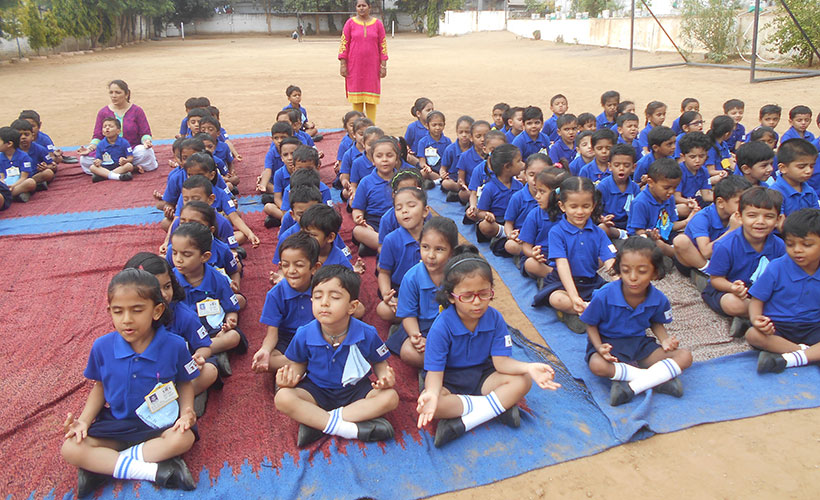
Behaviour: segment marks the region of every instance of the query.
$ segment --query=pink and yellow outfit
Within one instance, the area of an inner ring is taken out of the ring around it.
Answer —
[[[375,119],[375,105],[379,103],[380,97],[380,62],[388,60],[385,32],[382,22],[374,17],[365,22],[353,17],[346,21],[343,30],[338,58],[347,61],[348,75],[346,79],[346,93],[348,101],[354,104],[354,109],[365,112],[370,119]]]

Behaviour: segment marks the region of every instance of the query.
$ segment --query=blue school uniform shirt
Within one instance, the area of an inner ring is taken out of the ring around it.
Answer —
[[[427,135],[423,136],[418,142],[418,154],[424,157],[428,165],[434,169],[438,169],[442,163],[442,159],[447,147],[451,145],[452,141],[447,137],[442,134],[441,138],[437,141],[432,138],[428,131]]]
[[[448,172],[454,173],[461,155],[463,154],[460,146],[456,140],[445,149],[441,164]],[[473,149],[470,144],[467,149]]]
[[[636,156],[634,158],[639,159],[643,156],[643,152],[638,142],[636,137],[630,144],[625,140],[622,135],[618,135],[618,144],[628,144],[633,147]]]
[[[578,176],[588,178],[596,184],[606,178],[611,176],[611,172],[608,167],[602,172],[599,168],[596,160],[594,158],[592,161],[584,165],[579,171]]]
[[[786,216],[802,208],[820,208],[820,201],[817,194],[812,187],[806,182],[801,184],[802,192],[797,192],[786,180],[783,176],[780,176],[771,187],[780,192],[783,196],[783,201],[781,211]]]
[[[342,265],[350,269],[353,269],[353,265],[350,261],[351,255],[348,247],[343,242],[338,235],[323,265],[327,266],[332,265]],[[339,247],[339,243],[343,244],[343,249]]]
[[[553,114],[552,116],[545,121],[541,132],[549,138],[552,143],[559,140],[557,125],[557,115]]]
[[[568,168],[572,176],[579,176],[581,171],[587,163],[581,155],[578,155],[569,163]]]
[[[529,213],[538,206],[537,202],[533,197],[527,185],[524,185],[522,188],[515,192],[511,196],[504,215],[504,221],[512,221],[514,229],[521,229]]]
[[[757,252],[749,243],[744,235],[743,228],[741,227],[733,230],[713,246],[713,253],[705,272],[711,276],[721,276],[732,282],[739,280],[744,282],[747,286],[756,281],[771,261],[785,254],[785,245],[782,239],[772,233],[768,235],[761,252]]]
[[[362,154],[355,159],[352,163],[350,174],[350,183],[358,184],[363,178],[371,173],[375,169],[375,165],[370,160],[367,156]]]
[[[227,243],[212,237],[211,253],[211,257],[206,263],[216,269],[230,280],[230,276],[238,271],[238,260],[231,250]],[[166,255],[166,259],[172,268],[175,267],[173,260],[172,245],[172,240],[170,240],[167,247]]]
[[[199,349],[205,347],[210,347],[212,343],[208,330],[201,324],[197,316],[189,309],[177,301],[173,301],[169,305],[172,315],[171,323],[166,327],[170,332],[175,334],[184,339],[186,343],[188,351],[192,355]]]
[[[599,268],[599,260],[603,262],[615,257],[615,248],[604,231],[588,219],[583,229],[570,224],[564,215],[550,231],[548,239],[549,243],[549,260],[554,264],[557,259],[561,258],[568,259],[573,278],[591,278],[596,276]]]
[[[277,148],[275,143],[271,143],[269,149],[266,153],[264,161],[264,168],[269,169],[273,172],[277,171],[284,166],[281,156]]]
[[[562,158],[567,160],[567,162],[572,162],[576,158],[577,152],[575,148],[567,145],[560,138],[552,144],[549,150],[549,156],[554,163],[558,163]]]
[[[654,324],[666,324],[672,321],[671,304],[665,295],[651,284],[649,285],[646,298],[634,308],[628,304],[624,296],[621,279],[608,283],[593,292],[592,297],[587,307],[580,317],[581,321],[592,326],[597,326],[601,335],[614,338],[645,337],[647,330]]]
[[[180,136],[187,137],[191,133],[190,129],[188,126],[188,118],[186,115],[182,120],[180,124],[179,133]]]
[[[725,233],[728,229],[728,220],[725,226],[719,215],[715,204],[711,204],[694,215],[687,224],[684,230],[684,234],[689,237],[691,241],[697,245],[696,238],[703,237],[708,237],[710,241],[714,241]]]
[[[705,166],[700,167],[694,175],[686,166],[684,162],[679,162],[682,173],[682,177],[677,189],[685,198],[693,198],[702,190],[711,190],[712,188],[709,182],[709,173]]]
[[[780,144],[790,139],[799,138],[804,139],[810,142],[815,142],[815,136],[810,131],[806,130],[802,137],[799,133],[794,127],[790,127],[782,136],[780,139]]]
[[[655,153],[651,152],[650,153],[640,158],[636,163],[635,170],[633,174],[633,180],[639,184],[643,175],[648,175],[648,171],[651,164],[655,162],[658,158],[655,157]]]
[[[787,255],[783,255],[771,262],[749,290],[750,295],[764,302],[763,314],[774,321],[808,323],[820,323],[820,303],[816,300],[806,300],[807,297],[815,298],[820,296],[820,268],[812,275],[808,274]]]
[[[273,185],[274,193],[283,193],[286,188],[290,186],[290,177],[291,175],[287,168],[280,168],[274,173],[273,180]]]
[[[50,152],[55,149],[54,144],[51,138],[46,134],[42,131],[39,131],[37,136],[34,140],[34,143],[38,144],[46,148]]]
[[[49,155],[49,151],[43,146],[34,142],[30,144],[29,150],[24,152],[29,155],[32,161],[32,170],[36,172],[37,165],[44,163],[48,165],[53,164],[53,160]]]
[[[512,356],[512,340],[503,317],[496,309],[490,306],[479,320],[474,331],[470,331],[464,324],[453,305],[450,305],[435,319],[428,333],[425,350],[424,369],[428,371],[441,372],[449,368],[464,368],[483,365],[492,361],[490,356]]]
[[[222,242],[227,244],[229,248],[233,249],[238,247],[233,226],[231,222],[226,217],[219,213],[216,213],[216,232],[215,237]],[[172,234],[179,227],[180,223],[177,217],[173,222],[170,230]]]
[[[215,147],[213,154],[213,158],[220,158],[226,165],[230,165],[234,159],[231,153],[229,148],[226,143],[218,141]]]
[[[299,232],[301,228],[299,224],[293,224],[285,230],[279,232],[279,235],[277,239],[277,244],[272,261],[273,264],[279,264],[280,260],[280,246],[288,237]],[[336,248],[349,259],[350,255],[349,249],[344,242],[338,233],[333,243],[334,248]],[[329,265],[326,261],[325,265]]]
[[[355,141],[347,134],[342,138],[338,147],[337,152],[336,160],[341,162],[343,158],[345,153],[352,147]]]
[[[732,134],[727,141],[729,149],[733,154],[735,151],[735,145],[739,142],[743,142],[745,135],[745,128],[742,124],[738,123],[733,130]]]
[[[431,322],[439,315],[439,305],[435,298],[439,287],[434,284],[423,262],[418,262],[406,272],[401,282],[401,292],[398,298],[396,316],[400,318],[414,317],[421,321]]]
[[[299,328],[309,323],[314,319],[312,310],[310,286],[304,291],[298,291],[291,287],[287,279],[283,279],[267,292],[260,318],[260,323],[278,328],[280,338],[291,338]]]
[[[374,170],[373,172],[362,179],[357,188],[355,197],[352,206],[353,209],[362,210],[369,219],[375,217],[379,219],[388,210],[392,207],[392,192],[389,181],[384,179],[378,175],[378,171]]]
[[[470,149],[462,153],[459,158],[456,167],[457,170],[465,172],[465,180],[469,183],[472,173],[476,166],[481,164],[485,160],[476,151],[474,147],[471,147]],[[453,180],[457,180],[457,178],[454,174]]]
[[[125,158],[133,155],[133,151],[127,140],[122,137],[118,136],[113,144],[106,138],[99,142],[95,151],[95,158],[101,160],[103,167],[119,166],[119,158]]]
[[[379,224],[379,245],[383,244],[385,237],[399,227],[394,208],[390,208],[381,218]],[[432,214],[428,213],[427,217],[425,218],[425,222],[431,218]]]
[[[648,123],[645,128],[640,131],[638,136],[636,139],[642,152],[644,148],[648,148],[651,154],[651,149],[648,142],[648,135],[649,131],[653,128],[653,125]]]
[[[744,142],[751,142],[751,136],[753,132],[761,127],[761,125],[758,125],[749,131],[746,135],[744,139]],[[775,130],[774,135],[776,145],[779,141],[779,135]],[[776,167],[776,162],[775,165]]]
[[[475,191],[480,199],[480,194],[483,187],[494,175],[487,170],[487,161],[484,160],[474,168],[470,176],[467,180],[467,186],[470,191]]]
[[[204,265],[204,275],[201,283],[195,287],[188,282],[185,276],[181,274],[177,268],[172,269],[180,285],[184,289],[186,297],[181,302],[198,316],[202,324],[208,328],[211,334],[219,331],[224,320],[224,314],[239,311],[238,299],[230,287],[230,283],[225,276],[211,266]],[[218,300],[221,312],[210,317],[199,316],[198,309],[198,303],[209,299]]]
[[[524,242],[530,243],[534,246],[541,246],[541,252],[545,257],[549,257],[549,235],[551,230],[559,221],[551,221],[548,211],[536,206],[528,215],[521,228],[519,235],[519,239]]]
[[[364,154],[364,152],[359,150],[355,143],[346,151],[342,158],[342,162],[340,166],[340,174],[351,174],[353,162]]]
[[[607,128],[617,132],[617,125],[616,121],[609,121],[606,116],[606,112],[601,112],[596,118],[596,128],[598,129]]]
[[[513,194],[523,188],[523,184],[517,178],[512,178],[510,187],[505,186],[496,176],[492,176],[484,185],[483,189],[480,196],[477,201],[477,208],[482,211],[490,211],[495,215],[497,223],[503,225],[505,214],[511,198]]]
[[[676,118],[675,118],[671,126],[672,130],[679,136],[684,133],[679,123],[680,121],[680,116]]]
[[[17,148],[11,158],[8,158],[5,153],[0,153],[0,172],[2,172],[4,181],[9,186],[18,181],[22,173],[28,173],[30,178],[35,173],[36,167],[33,163],[29,155]]]
[[[820,191],[820,156],[819,154],[814,166],[814,170],[811,178],[807,182],[816,192]],[[820,151],[820,139],[816,139],[814,143],[815,148]],[[772,175],[777,171],[777,155],[774,159],[774,164],[775,168]]]
[[[332,194],[329,187],[320,181],[319,188],[320,192],[322,196],[322,203],[332,207]],[[289,195],[291,187],[290,185],[287,185],[283,193],[282,198],[282,203],[280,208],[284,211],[289,211],[291,208],[289,199]]]
[[[407,271],[421,260],[419,243],[404,227],[400,227],[386,236],[379,255],[378,268],[389,272],[391,276],[391,283],[395,285],[400,285]]]
[[[225,214],[226,216],[236,212],[236,203],[231,196],[226,194],[223,190],[217,189],[213,189],[214,201],[211,205],[214,209]],[[183,197],[179,196],[176,207],[175,214],[178,218],[184,205]]]
[[[417,119],[408,125],[404,137],[407,144],[416,155],[421,154],[416,148],[419,141],[424,135],[428,133],[428,129]]]
[[[169,172],[166,183],[166,187],[162,199],[169,204],[176,204],[181,196],[182,186],[184,182],[188,177],[185,169],[181,167],[176,167]],[[217,172],[213,191],[221,190],[225,195],[232,196],[221,174]]]
[[[293,362],[306,364],[306,377],[315,384],[323,389],[338,390],[343,388],[343,375],[353,345],[367,364],[371,365],[387,360],[390,355],[389,350],[379,337],[376,328],[351,317],[346,337],[335,350],[325,339],[318,321],[314,320],[298,329],[284,355]],[[360,379],[347,381],[347,385],[353,385],[370,374],[369,368],[366,373],[359,373]]]
[[[665,240],[670,236],[673,225],[678,219],[674,197],[673,196],[661,202],[656,199],[649,189],[645,189],[635,197],[631,205],[627,225],[627,232],[632,236],[638,229],[647,230],[658,229],[661,237]]]
[[[716,170],[725,170],[731,168],[731,153],[729,149],[728,141],[724,141],[711,147],[710,147],[707,153],[707,159],[704,166],[714,165]]]
[[[183,339],[169,332],[163,325],[155,330],[154,338],[142,353],[136,353],[117,331],[111,332],[95,340],[83,375],[88,379],[102,382],[106,401],[109,405],[113,416],[118,420],[136,418],[136,409],[145,402],[144,397],[151,392],[158,382],[165,383],[173,381],[177,384],[191,381],[199,375],[199,371],[188,350]]]
[[[507,142],[508,143],[512,144],[512,143],[515,139],[517,137],[523,133],[523,131],[518,133],[518,134],[513,133],[512,129],[504,131]]]
[[[625,229],[632,203],[641,191],[639,185],[629,179],[623,193],[611,175],[606,177],[597,184],[596,188],[601,193],[604,215],[613,215],[613,221],[618,228]]]
[[[301,130],[298,130],[292,135],[301,141],[303,144],[311,147],[315,147],[315,144],[311,136],[307,133]]]
[[[302,106],[300,104],[299,108],[298,108],[301,114],[301,119],[303,124],[307,122],[308,121],[306,109]],[[282,111],[293,109],[294,109],[293,103],[289,103],[289,104],[282,108]]]
[[[522,132],[513,140],[512,144],[519,148],[523,159],[527,159],[531,154],[540,152],[547,154],[550,147],[550,141],[548,137],[542,133],[539,132],[535,138],[530,137],[526,132]]]

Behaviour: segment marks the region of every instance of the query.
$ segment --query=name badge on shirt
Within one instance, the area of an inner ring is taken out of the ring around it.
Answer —
[[[178,396],[172,381],[166,384],[157,384],[154,388],[145,398],[145,402],[138,407],[135,412],[138,417],[149,426],[155,429],[159,429],[171,426],[179,416],[179,406],[176,400]],[[169,385],[173,393],[165,392],[169,390],[163,388]]]
[[[113,162],[112,156],[107,152],[105,152],[102,156],[102,163],[108,165],[108,164],[112,164]]]
[[[230,245],[234,245],[237,244],[237,241],[234,235],[232,235],[228,237],[228,242]]]
[[[20,169],[17,167],[12,166],[6,169],[6,174],[7,178],[15,177],[19,177],[20,175]]]
[[[158,385],[147,395],[144,398],[151,413],[155,413],[170,403],[178,399],[178,394],[173,382],[170,382]]]
[[[387,354],[389,350],[385,344],[383,344],[378,348],[377,349],[377,354],[380,354],[378,355],[383,356]]]
[[[548,149],[545,147],[543,147],[537,152],[543,154],[548,155]]]
[[[725,158],[721,160],[721,167],[725,170],[730,168],[732,164],[732,162],[730,158]]]
[[[428,146],[425,150],[424,153],[427,163],[432,166],[436,165],[441,159],[436,148],[432,146]]]
[[[667,240],[671,234],[673,223],[671,222],[669,214],[666,209],[662,209],[658,216],[658,219],[656,223],[655,228],[657,228],[662,239]]]
[[[633,194],[628,194],[624,206],[624,211],[628,213],[630,211],[631,205],[632,202],[634,198]]]
[[[236,206],[236,204],[233,199],[229,199],[228,201],[228,205],[232,208],[235,208]]]
[[[672,319],[672,311],[671,309],[669,310],[664,311],[664,315],[665,319],[671,321]]]
[[[204,317],[213,315],[221,313],[221,307],[218,300],[214,299],[206,299],[196,303],[197,312],[199,317]]]

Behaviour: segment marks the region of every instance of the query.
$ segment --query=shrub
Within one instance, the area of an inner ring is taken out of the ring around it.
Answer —
[[[727,60],[735,47],[737,42],[738,32],[737,11],[739,7],[737,0],[683,0],[681,32],[684,37],[701,43],[707,49],[706,58],[711,61],[719,63]]]

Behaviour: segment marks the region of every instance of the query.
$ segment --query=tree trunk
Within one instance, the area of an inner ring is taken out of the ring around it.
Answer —
[[[315,16],[316,27],[315,32],[316,30],[316,35],[320,35],[321,34],[320,27],[320,17],[317,13]]]

